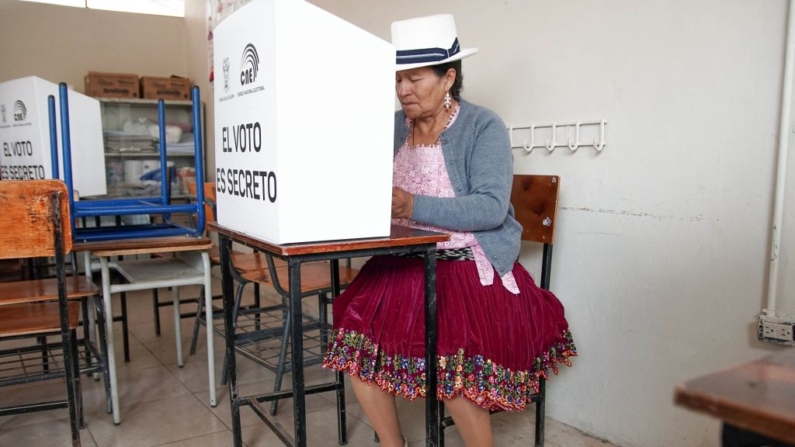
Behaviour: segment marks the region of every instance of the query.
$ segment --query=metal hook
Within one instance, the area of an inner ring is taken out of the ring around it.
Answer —
[[[549,140],[546,140],[546,144],[545,145],[548,151],[550,152],[554,151],[555,147],[557,146],[556,139],[556,127],[557,125],[553,123],[552,126],[552,142],[551,146]]]
[[[599,152],[601,152],[606,143],[604,139],[604,130],[606,122],[605,120],[601,120],[600,123],[600,130],[599,143],[597,143],[597,139],[595,137],[593,145],[595,149]]]
[[[571,129],[570,125],[567,129],[568,134],[568,142],[567,144],[570,150],[573,152],[577,150],[580,144],[579,139],[579,129],[580,123],[579,121],[575,123],[575,141],[573,145],[572,146],[571,139]]]
[[[532,149],[533,151],[535,145],[534,138],[535,125],[531,125],[530,128],[530,135],[531,141],[529,146],[526,145],[526,138],[524,141],[524,149],[528,152],[532,152]]]

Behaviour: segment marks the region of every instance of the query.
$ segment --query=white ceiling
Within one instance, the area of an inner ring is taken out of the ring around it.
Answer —
[[[77,7],[125,12],[150,14],[171,16],[178,17],[184,17],[184,0],[21,0],[25,1],[54,4]]]

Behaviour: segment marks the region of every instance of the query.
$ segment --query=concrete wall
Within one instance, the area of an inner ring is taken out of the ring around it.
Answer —
[[[465,97],[495,110],[510,125],[592,119],[608,119],[607,148],[599,155],[592,149],[523,152],[515,149],[515,173],[561,175],[562,182],[552,287],[564,304],[580,353],[572,368],[550,382],[549,416],[622,446],[718,446],[718,423],[673,406],[672,395],[676,383],[712,370],[763,355],[774,349],[755,340],[755,316],[761,309],[766,291],[769,226],[771,218],[787,6],[786,1],[582,0],[559,2],[536,0],[399,1],[315,0],[316,4],[388,40],[390,21],[449,11],[456,16],[462,47],[478,46],[481,53],[464,61]],[[537,272],[538,251],[527,245],[521,261]],[[792,299],[781,298],[782,309],[793,309]]]
[[[673,387],[682,380],[775,350],[755,340],[755,316],[764,304],[785,33],[786,1],[777,0],[628,1],[455,0],[417,1],[313,0],[316,4],[388,40],[390,21],[441,12],[455,13],[463,47],[479,46],[480,54],[464,61],[465,97],[499,112],[508,125],[591,119],[608,119],[607,148],[599,155],[593,149],[515,152],[515,173],[561,174],[562,182],[552,287],[564,304],[581,356],[549,385],[549,416],[626,447],[717,446],[717,422],[672,406]],[[88,69],[156,75],[188,75],[202,86],[207,109],[208,142],[212,142],[212,95],[207,80],[205,1],[188,0],[185,20],[65,8],[0,0],[0,81],[34,74],[54,81],[65,80],[82,91],[82,77]],[[794,234],[792,211],[788,208],[783,258],[795,257],[786,236]],[[538,249],[526,245],[520,260],[537,272]],[[784,280],[779,307],[792,314],[795,307]],[[209,174],[213,172],[212,144],[207,146]]]
[[[0,0],[0,82],[7,80],[34,75],[53,82],[66,82],[78,91],[83,92],[83,77],[89,71],[119,72],[153,76],[186,75],[185,21],[179,18],[84,9],[10,0]]]

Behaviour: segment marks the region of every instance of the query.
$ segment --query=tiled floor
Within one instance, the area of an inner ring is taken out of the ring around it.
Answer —
[[[131,362],[125,363],[122,359],[120,324],[116,329],[117,361],[122,423],[116,427],[106,412],[102,382],[83,378],[83,393],[87,428],[81,431],[83,446],[100,447],[224,447],[233,445],[227,387],[218,387],[219,405],[210,409],[206,367],[206,349],[202,327],[197,355],[187,355],[193,320],[183,320],[182,326],[185,366],[177,367],[172,308],[161,308],[162,336],[154,335],[151,295],[147,291],[128,295],[131,353]],[[65,409],[0,418],[0,446],[28,447],[69,445],[68,415]],[[333,395],[329,393],[307,396],[307,419],[309,446],[336,446],[336,416]],[[532,445],[534,413],[530,410],[523,413],[493,415],[492,419],[496,446],[525,446]],[[615,447],[610,444],[589,436],[547,417],[546,428],[546,447]],[[0,406],[15,402],[42,400],[65,393],[63,383],[46,382],[0,389]],[[347,423],[349,446],[375,446],[372,429],[348,386]],[[411,403],[399,398],[399,408],[403,429],[412,447],[424,446],[424,407],[422,399]],[[238,359],[238,379],[242,395],[272,390],[274,374],[248,360]],[[242,410],[243,440],[248,447],[281,446],[281,442],[248,408]],[[284,400],[279,406],[279,418],[292,431],[292,404]],[[329,372],[313,365],[307,372],[307,382],[328,381]],[[447,447],[464,446],[454,426],[446,431]],[[223,346],[217,337],[215,353],[217,376],[220,382]],[[181,296],[196,296],[197,289],[185,291]],[[192,306],[183,306],[183,311],[192,310]]]

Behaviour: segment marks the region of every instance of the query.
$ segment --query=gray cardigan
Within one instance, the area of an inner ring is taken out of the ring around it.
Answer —
[[[457,231],[471,231],[500,276],[510,272],[518,258],[522,226],[515,220],[510,200],[513,175],[513,158],[506,126],[494,112],[461,99],[459,114],[452,126],[441,133],[440,140],[443,156],[456,197],[448,198],[415,195],[413,211],[411,219],[417,222]],[[406,116],[402,110],[398,110],[395,115],[394,155],[406,141],[410,130],[405,123]]]

